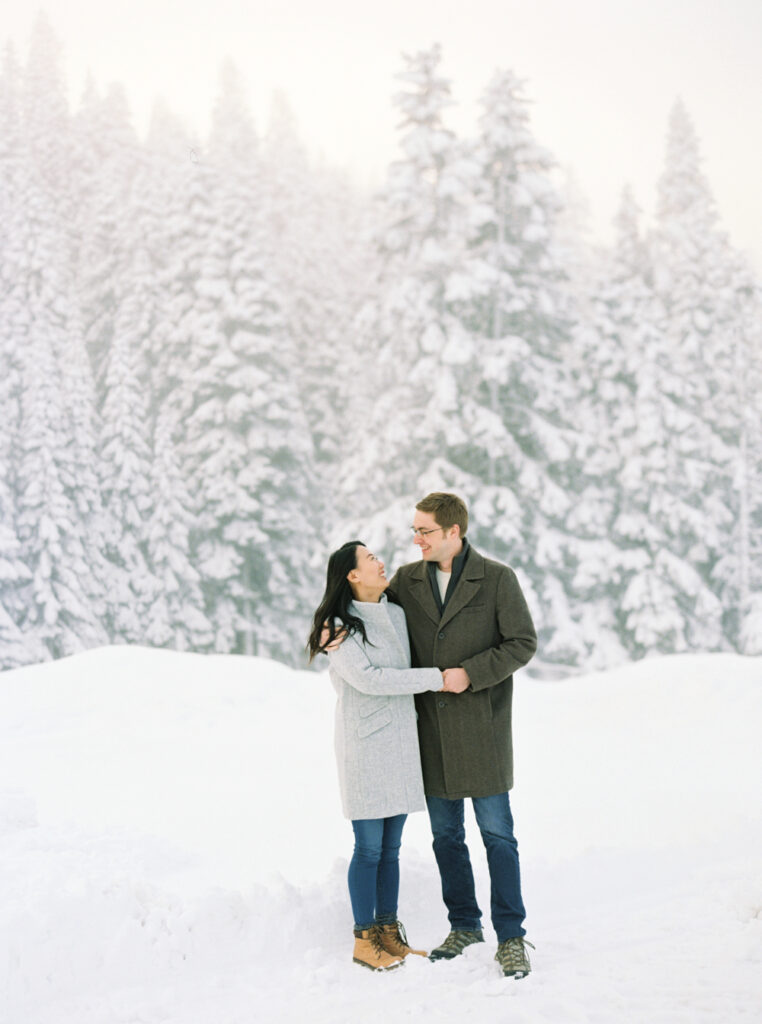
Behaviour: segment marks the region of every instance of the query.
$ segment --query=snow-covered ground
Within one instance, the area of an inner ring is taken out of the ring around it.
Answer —
[[[515,702],[516,787],[512,797],[521,852],[534,973],[521,983],[503,979],[493,960],[494,934],[453,963],[416,959],[386,976],[351,964],[351,916],[344,882],[352,831],[340,814],[332,752],[333,695],[327,678],[258,659],[198,656],[118,646],[0,675],[0,1020],[14,1024],[217,1024],[491,1020],[523,1022],[755,1022],[762,1019],[762,756],[762,660],[720,655],[659,658],[610,672],[548,684],[518,675]],[[410,817],[403,840],[401,915],[412,943],[429,948],[448,931],[424,813]],[[488,881],[481,842],[471,820],[470,833],[482,908],[489,910]]]

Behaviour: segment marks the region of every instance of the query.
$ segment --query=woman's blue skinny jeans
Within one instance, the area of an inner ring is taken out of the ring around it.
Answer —
[[[366,930],[375,923],[393,923],[397,918],[399,883],[399,851],[401,844],[401,837],[407,814],[402,814],[391,817],[374,819],[360,819],[351,821],[355,837],[354,853],[349,865],[348,880],[351,905],[357,930]]]

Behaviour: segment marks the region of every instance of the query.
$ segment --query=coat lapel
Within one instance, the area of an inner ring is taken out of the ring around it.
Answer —
[[[427,564],[422,560],[417,565],[410,578],[410,592],[411,596],[425,613],[434,623],[439,624],[440,620],[440,614],[428,579]]]
[[[448,601],[441,619],[440,625],[444,626],[479,592],[484,575],[484,558],[471,548],[461,576],[453,592]]]

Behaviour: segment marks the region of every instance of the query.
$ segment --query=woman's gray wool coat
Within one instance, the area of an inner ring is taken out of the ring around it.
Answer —
[[[414,693],[442,690],[442,673],[436,668],[410,669],[410,651],[405,615],[399,606],[389,604],[383,595],[379,603],[351,602],[351,611],[363,619],[369,643],[365,644],[359,634],[350,635],[336,650],[328,652],[330,677],[337,694],[335,721],[335,747],[343,812],[350,819],[382,818],[425,809],[425,801],[419,752]]]

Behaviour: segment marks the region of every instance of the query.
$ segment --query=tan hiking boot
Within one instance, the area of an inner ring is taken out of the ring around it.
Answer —
[[[381,943],[385,951],[390,954],[404,959],[409,953],[425,957],[429,955],[424,951],[412,949],[408,943],[403,925],[399,921],[389,924],[378,925]]]
[[[355,942],[353,954],[353,962],[377,971],[384,971],[394,969],[405,961],[400,957],[392,955],[385,950],[381,941],[379,928],[375,925],[368,929],[355,932]]]

